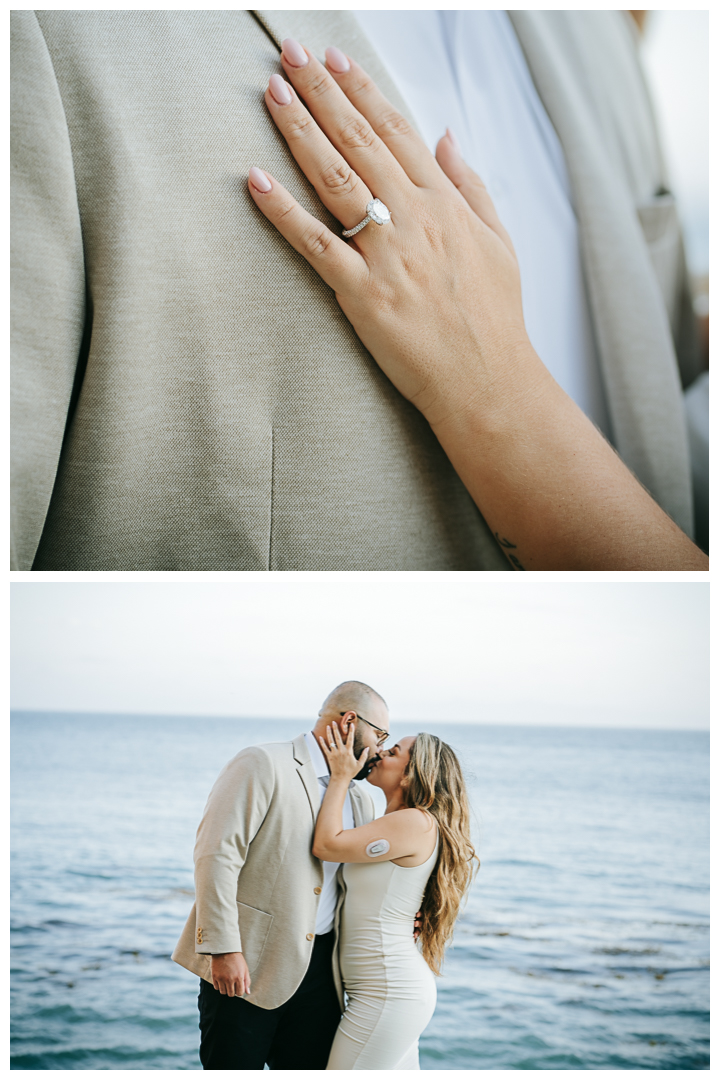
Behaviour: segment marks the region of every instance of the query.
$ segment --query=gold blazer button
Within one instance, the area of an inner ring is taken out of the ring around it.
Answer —
[[[306,937],[308,941],[312,941],[314,937],[314,934],[310,933],[309,932],[306,936]]]
[[[314,892],[317,896],[318,895],[322,892],[322,888],[318,886],[314,888]]]

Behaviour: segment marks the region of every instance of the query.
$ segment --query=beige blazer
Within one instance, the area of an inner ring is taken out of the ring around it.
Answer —
[[[422,416],[397,393],[358,340],[328,288],[259,213],[244,187],[249,165],[267,166],[320,219],[338,228],[300,171],[267,113],[263,93],[285,35],[296,36],[320,56],[330,42],[353,54],[406,115],[407,107],[351,13],[323,11],[20,11],[12,12],[13,386],[13,569],[53,570],[508,570],[508,564]],[[616,444],[624,459],[683,528],[691,530],[691,487],[678,362],[688,382],[694,370],[680,234],[647,100],[630,17],[620,12],[551,11],[510,13],[536,84],[564,147],[578,216],[590,299]]]
[[[292,996],[306,973],[312,951],[317,910],[323,883],[322,863],[311,854],[316,814],[320,804],[318,784],[303,735],[288,743],[273,743],[246,748],[227,764],[212,789],[198,830],[194,856],[196,901],[171,958],[209,982],[212,953],[243,951],[252,979],[250,1000],[263,1009],[277,1008]],[[349,791],[356,826],[374,818],[374,805],[369,793],[356,783]],[[336,958],[333,969],[341,1005],[343,998]]]

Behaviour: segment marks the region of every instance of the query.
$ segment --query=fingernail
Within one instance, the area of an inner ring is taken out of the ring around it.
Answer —
[[[350,64],[348,58],[340,50],[333,46],[326,48],[325,54],[327,66],[337,73],[347,73],[350,69]]]
[[[274,100],[281,105],[286,105],[291,103],[292,99],[289,86],[281,76],[277,74],[273,74],[270,78],[269,83],[269,89]]]
[[[282,53],[291,65],[298,68],[306,66],[309,58],[303,47],[295,39],[288,37],[282,41]]]
[[[457,138],[451,129],[448,126],[446,129],[446,133],[452,144],[458,153],[462,153],[461,148],[459,142]]]
[[[258,168],[254,166],[249,169],[249,178],[250,182],[255,188],[261,192],[268,192],[272,190],[272,186],[265,173]]]

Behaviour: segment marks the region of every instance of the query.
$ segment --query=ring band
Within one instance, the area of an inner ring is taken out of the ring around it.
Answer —
[[[341,231],[344,237],[349,238],[355,235],[371,221],[381,225],[389,222],[391,218],[391,213],[381,200],[374,198],[367,204],[366,211],[367,216],[357,225],[353,228]]]

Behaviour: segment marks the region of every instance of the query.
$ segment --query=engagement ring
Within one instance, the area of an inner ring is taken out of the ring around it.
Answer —
[[[391,213],[381,200],[374,198],[368,204],[366,208],[367,216],[357,225],[351,229],[342,231],[342,235],[348,238],[353,236],[366,226],[371,220],[380,225],[390,222],[391,217]]]

